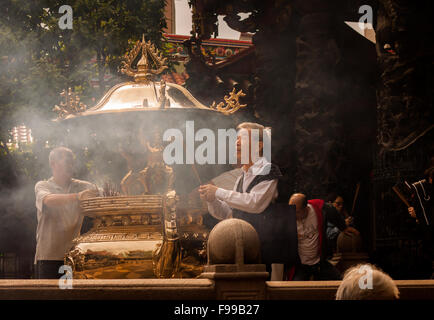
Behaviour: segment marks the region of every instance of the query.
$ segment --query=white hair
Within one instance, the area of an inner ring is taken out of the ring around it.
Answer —
[[[53,149],[52,149],[49,155],[49,164],[51,165],[56,162],[64,158],[65,157],[69,157],[73,158],[74,156],[72,150],[68,149],[70,148],[62,147],[57,147]]]
[[[372,264],[360,264],[350,268],[345,272],[344,277],[336,293],[336,300],[390,300],[399,299],[399,290],[391,277]],[[364,285],[364,280],[371,276],[371,287]]]
[[[265,127],[262,125],[257,123],[249,122],[242,122],[244,123],[240,123],[237,127],[237,130],[243,129],[254,130],[258,130],[259,132],[259,140],[260,142],[263,141],[263,134],[270,134],[271,128],[267,127]]]

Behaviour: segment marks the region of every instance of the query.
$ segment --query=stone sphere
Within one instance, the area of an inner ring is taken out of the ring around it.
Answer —
[[[256,231],[251,224],[243,220],[237,219],[226,219],[217,224],[212,230],[209,235],[208,244],[208,265],[219,264],[256,264],[260,263],[260,243],[258,235]],[[237,261],[237,251],[239,257],[243,256],[243,261]]]

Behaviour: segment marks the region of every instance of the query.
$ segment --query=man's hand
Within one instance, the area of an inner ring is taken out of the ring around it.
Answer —
[[[352,227],[347,227],[343,232],[349,235],[352,234],[359,235],[360,233],[359,231]]]
[[[86,199],[91,198],[99,197],[100,195],[98,190],[96,189],[87,189],[78,193],[78,200],[81,201]]]
[[[414,207],[409,207],[408,210],[409,213],[412,218],[416,218],[416,215]]]
[[[198,191],[199,191],[201,199],[206,201],[209,202],[213,202],[215,199],[215,195],[217,188],[217,187],[211,184],[206,184],[208,185],[202,185],[200,186]]]

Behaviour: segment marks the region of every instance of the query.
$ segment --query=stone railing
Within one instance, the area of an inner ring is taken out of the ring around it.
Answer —
[[[108,280],[73,280],[73,289],[59,289],[59,280],[0,280],[0,300],[6,300],[10,299],[17,300],[46,300],[68,299],[80,300],[99,299],[159,300],[213,300],[217,299],[224,300],[236,299],[249,300],[255,299],[264,300],[334,300],[340,281],[270,282],[264,281],[262,275],[257,273],[249,276],[248,273],[239,274],[235,273],[215,274],[208,273],[207,277],[212,279],[162,279]],[[399,288],[401,300],[434,300],[434,280],[396,280],[395,282]]]
[[[336,293],[341,281],[294,281],[290,282],[286,281],[276,281],[274,282],[267,282],[267,300],[334,300]],[[400,292],[400,300],[434,300],[434,280],[394,280]]]
[[[34,299],[38,300],[69,299],[79,300],[82,299],[125,299],[132,300],[141,299],[166,300],[177,299],[188,300],[215,299],[215,293],[214,283],[206,279],[129,279],[93,280],[73,280],[71,289],[60,289],[59,284],[59,280],[0,280],[0,300]]]
[[[340,281],[267,281],[268,275],[264,264],[260,264],[260,248],[258,236],[254,228],[245,221],[237,219],[229,219],[218,223],[210,233],[208,243],[208,262],[198,279],[162,279],[72,280],[72,289],[60,289],[58,280],[0,280],[0,300],[9,299],[112,299],[193,300],[334,300]],[[395,282],[400,292],[400,299],[405,300],[434,300],[434,280],[396,280]]]

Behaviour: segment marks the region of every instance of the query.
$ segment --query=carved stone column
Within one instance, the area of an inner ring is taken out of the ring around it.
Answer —
[[[429,265],[424,272],[420,266],[430,263],[421,261],[420,239],[413,219],[409,218],[406,206],[396,197],[391,188],[398,182],[405,180],[412,182],[422,179],[424,170],[431,165],[434,152],[433,142],[433,101],[434,73],[433,60],[434,50],[432,25],[434,8],[433,1],[418,2],[407,0],[380,0],[377,15],[376,35],[377,57],[380,74],[380,81],[377,88],[377,151],[375,159],[374,182],[375,200],[375,243],[378,258],[376,262],[393,277],[399,279],[413,277],[429,277]]]
[[[343,164],[343,148],[342,125],[338,119],[339,101],[339,80],[335,70],[340,59],[341,53],[336,40],[335,24],[335,12],[333,6],[330,2],[303,1],[295,1],[295,7],[300,13],[296,43],[296,75],[294,112],[295,116],[295,146],[296,160],[295,189],[309,193],[312,198],[325,195],[329,186],[337,182],[339,170]]]

